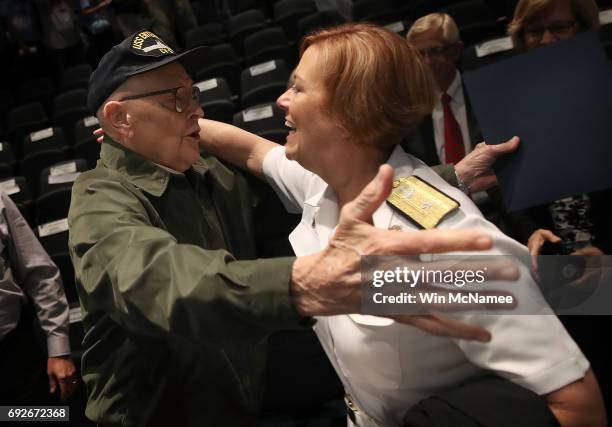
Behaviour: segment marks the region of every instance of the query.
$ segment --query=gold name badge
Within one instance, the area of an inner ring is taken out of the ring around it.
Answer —
[[[400,178],[393,182],[393,189],[391,194],[386,201],[398,211],[424,229],[433,229],[448,215],[460,206],[459,202],[446,195],[435,187],[416,176]]]

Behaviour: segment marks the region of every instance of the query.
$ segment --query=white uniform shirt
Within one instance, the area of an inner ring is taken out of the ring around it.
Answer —
[[[460,73],[457,71],[454,79],[446,92],[451,96],[450,107],[460,127],[466,154],[473,150],[472,148],[467,119],[467,111]],[[442,94],[439,94],[432,112],[432,118],[436,151],[439,159],[442,164],[446,163],[444,146],[445,142],[444,109],[441,100]]]
[[[454,386],[470,377],[490,370],[539,394],[546,394],[583,377],[590,365],[554,315],[453,315],[452,316],[482,326],[492,333],[492,342],[484,343],[433,336],[413,327],[396,323],[390,319],[364,315],[344,315],[319,318],[314,329],[345,387],[359,408],[383,426],[399,426],[406,411],[421,399]],[[297,162],[286,159],[283,146],[269,151],[263,163],[264,173],[290,211],[302,213],[302,220],[290,236],[292,247],[298,256],[314,253],[326,246],[337,224],[339,211],[335,194],[321,178],[301,167]],[[397,146],[388,162],[395,170],[396,177],[417,175],[460,202],[461,208],[442,221],[438,228],[475,229],[487,232],[494,240],[494,248],[488,254],[526,255],[526,248],[508,237],[484,219],[472,201],[459,190],[450,186],[421,161],[405,153]],[[373,217],[375,227],[383,228],[398,225],[409,233],[417,228],[383,202]],[[526,267],[521,267],[521,281],[538,292]],[[360,426],[373,426],[377,424],[360,421]]]

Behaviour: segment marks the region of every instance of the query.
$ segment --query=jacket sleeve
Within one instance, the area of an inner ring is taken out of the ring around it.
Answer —
[[[449,184],[454,187],[458,187],[457,177],[455,173],[454,166],[450,164],[440,164],[431,167],[437,174]]]
[[[175,238],[165,230],[161,221],[145,208],[146,199],[114,180],[85,178],[76,182],[73,188],[72,203],[69,215],[70,249],[82,306],[85,312],[109,317],[130,332],[153,336],[176,334],[192,339],[210,342],[244,338],[255,330],[265,333],[271,330],[297,328],[301,320],[291,303],[289,287],[293,258],[248,261],[236,261],[228,252],[221,250],[206,250],[196,245],[178,244]]]

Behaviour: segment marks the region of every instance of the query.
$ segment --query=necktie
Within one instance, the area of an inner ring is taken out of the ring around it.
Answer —
[[[444,93],[441,98],[443,106],[444,116],[444,133],[445,161],[449,164],[455,164],[465,156],[465,151],[463,138],[460,127],[451,109],[450,104],[451,97],[446,93]]]

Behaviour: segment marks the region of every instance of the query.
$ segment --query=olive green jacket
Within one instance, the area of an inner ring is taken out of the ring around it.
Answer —
[[[173,173],[148,161],[107,138],[96,168],[80,175],[74,185],[69,216],[70,252],[74,266],[85,330],[82,372],[88,395],[87,416],[103,426],[233,426],[252,425],[262,393],[261,377],[264,364],[266,337],[272,330],[300,328],[300,319],[289,299],[289,285],[293,258],[241,261],[235,259],[254,259],[249,193],[244,179],[213,158],[205,159],[184,174]],[[212,209],[219,221],[210,221]]]

